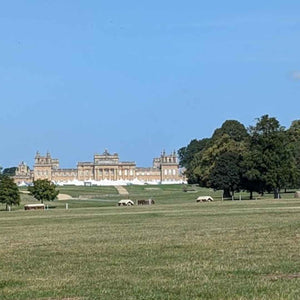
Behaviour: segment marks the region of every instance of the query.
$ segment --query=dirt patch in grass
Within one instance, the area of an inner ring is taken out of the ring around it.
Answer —
[[[69,195],[67,194],[66,194],[60,194],[57,196],[58,200],[68,200],[73,198]]]

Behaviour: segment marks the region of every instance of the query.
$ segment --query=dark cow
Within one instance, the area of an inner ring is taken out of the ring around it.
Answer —
[[[144,200],[138,200],[138,205],[150,205],[155,204],[155,201],[152,199],[147,199],[149,200],[142,199]]]

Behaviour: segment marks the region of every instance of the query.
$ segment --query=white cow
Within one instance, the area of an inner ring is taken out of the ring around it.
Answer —
[[[196,200],[196,202],[209,202],[213,201],[213,198],[210,196],[199,196]]]
[[[123,199],[118,202],[118,206],[130,206],[134,205],[134,202],[132,200],[128,199]]]

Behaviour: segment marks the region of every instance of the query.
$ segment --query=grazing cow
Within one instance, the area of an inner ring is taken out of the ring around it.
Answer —
[[[199,196],[196,200],[196,202],[209,202],[213,201],[213,198],[210,196]]]
[[[152,199],[144,200],[143,198],[142,200],[138,200],[138,205],[150,205],[155,204],[155,201]]]
[[[130,206],[134,205],[134,202],[132,200],[128,199],[122,199],[124,200],[120,200],[118,203],[118,206]]]

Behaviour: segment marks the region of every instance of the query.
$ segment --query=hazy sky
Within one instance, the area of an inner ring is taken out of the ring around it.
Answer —
[[[102,153],[106,147],[110,152],[118,152],[122,160],[135,160],[138,166],[150,166],[154,157],[160,155],[162,148],[169,152],[188,144],[191,139],[209,137],[226,119],[235,119],[247,126],[255,124],[255,118],[268,114],[278,119],[282,125],[289,127],[292,120],[299,119],[300,81],[300,1],[280,0],[265,1],[257,0],[245,1],[159,0],[144,1],[132,0],[107,1],[95,0],[12,0],[1,1],[0,8],[0,130],[1,134],[0,163],[3,167],[14,166],[23,160],[32,166],[34,154],[38,150],[43,154],[48,150],[59,159],[63,167],[75,167],[78,161],[91,161],[94,153]]]

